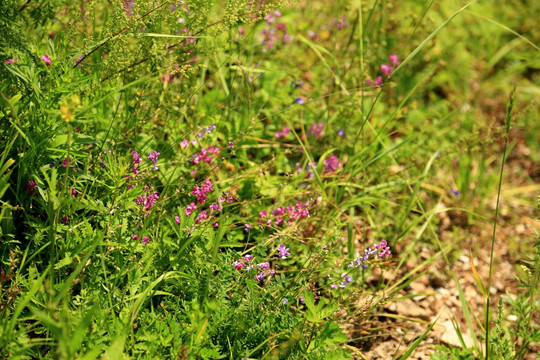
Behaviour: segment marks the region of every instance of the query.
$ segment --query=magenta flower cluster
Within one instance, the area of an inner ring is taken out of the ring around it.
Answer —
[[[391,254],[390,248],[388,245],[386,240],[384,240],[379,243],[374,244],[374,249],[368,248],[364,250],[364,254],[362,257],[358,257],[349,264],[348,268],[357,268],[361,267],[365,270],[369,265],[366,263],[371,255],[378,255],[379,259],[384,259]]]
[[[192,194],[197,197],[197,201],[200,203],[204,203],[207,198],[207,194],[213,192],[213,185],[210,179],[206,179],[201,186],[195,186],[192,190]]]
[[[34,195],[35,190],[38,188],[36,181],[32,180],[29,180],[27,186],[27,191],[30,195]]]
[[[210,146],[209,147],[201,149],[201,152],[193,157],[193,164],[196,165],[200,163],[201,161],[207,163],[207,164],[211,164],[213,159],[213,155],[218,155],[220,152],[220,147]]]
[[[337,170],[339,166],[341,166],[339,159],[336,155],[331,155],[331,156],[325,159],[324,161],[325,169],[325,173],[333,172]]]
[[[281,13],[276,9],[274,12],[267,14],[265,18],[267,27],[262,31],[263,43],[263,52],[270,50],[272,50],[275,45],[276,41],[280,41],[283,43],[287,43],[292,41],[292,36],[288,33],[286,23],[277,23],[276,20],[281,17]]]
[[[380,67],[380,72],[388,79],[393,72],[400,64],[397,54],[393,54],[389,56],[390,64],[382,64]],[[374,83],[373,81],[369,79],[366,81],[366,85],[369,86],[379,86],[383,84],[383,80],[382,76],[378,76]]]
[[[288,126],[283,126],[285,127],[281,130],[283,131],[279,131],[274,134],[274,137],[277,139],[286,137],[290,131],[290,127]]]
[[[137,205],[143,205],[145,211],[148,213],[153,205],[155,205],[157,201],[159,198],[159,193],[155,191],[148,191],[151,189],[145,186],[144,190],[149,192],[145,194],[139,195],[136,200]],[[146,217],[149,214],[145,214]]]
[[[268,211],[266,210],[261,211],[258,215],[261,219],[258,224],[262,225],[263,223],[262,219],[266,219],[265,223],[267,227],[272,225],[279,226],[283,224],[289,225],[295,221],[309,216],[309,201],[304,203],[298,202],[294,207],[290,205],[286,207],[282,206],[275,209],[270,212],[270,216],[274,218],[273,219],[268,216]],[[252,228],[250,226],[247,231]],[[285,222],[285,218],[287,219]]]
[[[308,135],[313,136],[316,138],[321,138],[324,134],[322,131],[324,127],[324,123],[314,123],[316,124],[312,124],[308,133]]]
[[[158,158],[160,154],[159,152],[154,151],[152,152],[151,152],[147,158],[153,162],[153,166],[151,167],[155,170],[158,170],[157,164],[158,160]]]

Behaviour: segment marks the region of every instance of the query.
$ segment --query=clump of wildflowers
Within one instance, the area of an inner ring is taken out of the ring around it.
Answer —
[[[204,220],[208,218],[207,213],[205,210],[203,211],[201,211],[197,217],[195,222],[198,223],[199,223]]]
[[[138,205],[143,205],[145,212],[149,212],[152,206],[156,204],[156,203],[159,198],[159,193],[155,191],[146,194],[140,195],[137,197],[136,202]],[[148,187],[144,189],[148,190]],[[147,213],[146,216],[148,215]]]
[[[339,158],[335,155],[331,155],[331,156],[325,159],[324,161],[325,169],[325,173],[333,172],[336,171],[341,164],[340,165]]]
[[[157,164],[158,160],[158,158],[160,154],[159,152],[153,151],[153,152],[149,154],[148,159],[152,161],[153,163],[152,169],[157,170],[158,170]]]
[[[38,188],[37,183],[33,180],[29,180],[27,186],[27,191],[30,195],[34,195],[35,190]]]
[[[281,17],[281,13],[277,10],[273,11],[265,16],[267,28],[262,31],[263,43],[263,52],[270,50],[275,46],[276,40],[280,40],[284,43],[291,42],[293,37],[288,33],[286,23],[276,23],[276,20]]]
[[[313,124],[312,124],[308,133],[308,135],[314,136],[316,138],[321,138],[324,134],[322,131],[324,127],[324,123],[315,123]]]
[[[283,131],[279,131],[274,134],[274,137],[277,139],[286,137],[287,135],[290,131],[290,127],[288,126],[283,126],[285,127],[281,130]]]
[[[191,215],[192,212],[197,209],[197,207],[195,203],[193,202],[187,206],[184,212],[185,215],[187,216]]]
[[[347,286],[347,284],[353,281],[353,278],[349,275],[347,273],[343,273],[341,276],[343,279],[344,280],[340,282],[340,288],[343,289]]]
[[[380,67],[380,72],[388,79],[393,72],[400,64],[397,54],[393,54],[389,56],[390,64],[382,64]],[[369,86],[379,86],[383,84],[383,78],[379,75],[373,83],[370,79],[366,80],[366,84]]]
[[[284,244],[280,244],[279,246],[278,244],[278,251],[279,257],[282,259],[286,259],[289,255],[290,257],[290,253],[288,248],[286,248]]]
[[[51,59],[50,57],[46,55],[42,55],[42,57],[41,57],[46,66],[49,67],[51,66]]]
[[[203,184],[202,186],[195,186],[192,190],[192,194],[196,196],[197,196],[197,201],[200,203],[204,203],[207,198],[207,193],[214,192],[212,183],[210,179],[206,179]]]
[[[209,146],[209,147],[201,149],[201,152],[193,157],[193,164],[199,164],[201,161],[211,165],[213,158],[212,154],[213,155],[217,155],[221,152],[219,147]]]

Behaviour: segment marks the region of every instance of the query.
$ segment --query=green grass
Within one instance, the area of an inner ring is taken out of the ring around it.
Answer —
[[[537,302],[538,256],[523,248],[516,256],[525,267],[519,296],[500,303],[495,320],[488,293],[483,314],[470,306],[451,264],[464,250],[461,236],[440,235],[441,213],[460,212],[467,219],[465,228],[493,226],[492,242],[481,238],[478,247],[494,247],[500,199],[508,190],[527,211],[534,208],[535,181],[534,166],[538,165],[538,32],[535,21],[540,9],[534,1],[504,3],[476,2],[283,2],[154,2],[66,3],[61,1],[11,2],[0,5],[0,96],[0,230],[0,358],[56,358],[331,359],[362,358],[384,333],[375,327],[384,304],[413,296],[406,289],[437,263],[444,262],[459,291],[467,326],[474,339],[473,349],[438,348],[432,358],[496,358],[504,353],[521,359],[538,345]],[[424,333],[411,343],[397,345],[392,358],[407,359],[422,344],[436,322],[424,322]],[[401,61],[387,78],[379,66],[390,63],[392,53]],[[519,160],[521,175],[502,169],[502,163]],[[474,274],[478,284],[491,286],[492,253],[488,280]],[[514,326],[504,321],[504,310],[519,318]],[[420,248],[430,252],[428,260],[419,256]],[[367,85],[382,76],[381,86]],[[506,106],[513,88],[513,105]],[[495,218],[490,205],[496,197]],[[357,299],[371,299],[361,307]]]

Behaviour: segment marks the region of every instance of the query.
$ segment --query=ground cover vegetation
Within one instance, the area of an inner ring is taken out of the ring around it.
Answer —
[[[539,350],[540,254],[536,207],[540,175],[539,123],[540,63],[540,4],[536,1],[286,1],[10,0],[0,2],[0,262],[0,357],[6,359],[161,359],[381,359],[372,351],[385,341],[390,348],[381,358],[421,358],[420,349],[433,359],[532,359]],[[459,309],[449,319],[459,341],[453,344],[432,338],[442,313],[413,316],[387,309],[404,301],[435,299],[452,282]],[[432,292],[415,287],[426,277],[441,279]],[[420,325],[420,334],[402,337],[402,323]],[[468,278],[476,284],[472,293],[463,289]],[[469,264],[466,273],[458,271],[459,262]],[[509,263],[506,275],[496,269]]]

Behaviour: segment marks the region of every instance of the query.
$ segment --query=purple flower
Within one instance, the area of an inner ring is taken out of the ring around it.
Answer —
[[[455,189],[451,189],[449,192],[453,194],[455,196],[459,196],[459,191]]]
[[[211,204],[209,208],[212,210],[218,211],[218,213],[221,209],[220,205],[214,202],[214,203]]]
[[[51,65],[51,61],[50,57],[46,55],[42,55],[42,57],[41,57],[43,61],[46,65],[48,67],[52,66]]]
[[[267,276],[265,272],[261,271],[260,273],[254,276],[255,280],[260,281],[265,277]]]
[[[179,216],[175,216],[174,218],[176,223],[179,224],[180,224],[181,220]]]
[[[4,63],[8,64],[17,63],[17,60],[13,58],[9,58],[11,59],[4,60]]]
[[[187,206],[184,212],[185,215],[187,216],[191,215],[192,211],[196,210],[197,208],[196,204],[193,202]]]
[[[153,151],[147,158],[153,162],[153,166],[151,167],[155,170],[158,170],[157,164],[158,160],[158,158],[160,154],[159,152]]]
[[[330,157],[324,160],[325,169],[325,173],[336,171],[339,165],[339,158],[335,155],[331,155]]]
[[[382,64],[380,67],[380,72],[387,77],[391,76],[390,75],[393,71],[393,67],[389,65],[385,64]]]
[[[252,226],[251,225],[246,223],[245,225],[244,223],[244,230],[245,232],[249,232],[252,228]]]
[[[197,217],[196,219],[196,223],[198,223],[202,221],[203,220],[207,219],[207,215],[206,211],[201,211]]]
[[[282,305],[286,305],[288,303],[288,299],[286,298],[284,298],[282,302]]]
[[[235,147],[234,146],[234,143],[231,141],[228,142],[228,147],[231,148]]]
[[[147,244],[149,240],[149,237],[148,236],[144,236],[141,241],[142,243]]]
[[[235,260],[232,265],[233,265],[233,266],[236,270],[240,270],[245,267],[246,267],[246,265],[243,261],[239,261]]]
[[[389,59],[391,63],[392,66],[395,67],[399,66],[400,62],[399,63],[398,56],[395,54],[391,54],[389,57]]]
[[[300,105],[304,104],[304,100],[300,97],[297,97],[294,102],[295,103],[300,104]]]
[[[33,180],[29,180],[28,183],[27,187],[27,191],[30,195],[34,195],[35,188],[36,189],[38,188],[37,183]]]
[[[268,262],[265,262],[257,264],[257,267],[264,270],[268,270],[270,268],[270,264]]]
[[[279,246],[278,244],[278,249],[279,257],[282,259],[286,259],[288,255],[289,257],[290,255],[290,253],[288,248],[286,248],[284,244],[280,244]]]
[[[349,275],[346,273],[344,273],[340,276],[344,279],[342,280],[344,281],[340,282],[340,288],[344,289],[345,288],[347,284],[353,281],[353,278]]]
[[[332,283],[330,287],[332,288],[330,289],[336,289],[339,287],[334,283]]]
[[[130,238],[133,240],[137,240],[139,238],[139,234],[135,234]]]
[[[342,129],[338,130],[337,134],[338,136],[343,137],[345,133],[344,130],[345,129]]]
[[[69,218],[67,215],[61,219],[61,222],[65,224],[67,224],[69,222]]]
[[[132,151],[131,154],[132,160],[132,164],[135,165],[139,164],[142,160],[140,158],[140,153],[139,155],[136,151]]]

